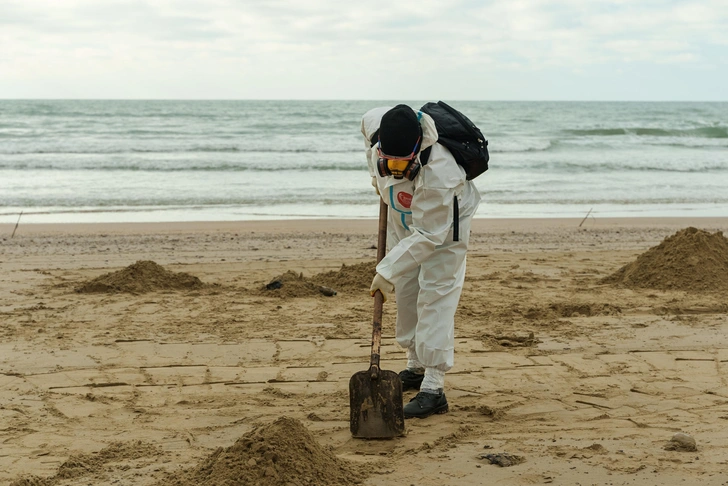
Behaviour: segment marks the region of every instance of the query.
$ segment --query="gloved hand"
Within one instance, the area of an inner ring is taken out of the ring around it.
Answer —
[[[372,177],[371,183],[374,188],[375,188],[377,195],[380,195],[380,192],[377,183],[377,179],[376,177]]]
[[[370,293],[373,298],[376,290],[380,290],[382,294],[384,303],[388,300],[388,296],[394,289],[394,285],[383,277],[383,276],[378,273],[374,276],[370,289]]]

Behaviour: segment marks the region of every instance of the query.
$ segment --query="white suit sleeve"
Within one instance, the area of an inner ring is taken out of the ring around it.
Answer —
[[[369,137],[367,136],[367,132],[364,119],[362,119],[361,128],[361,133],[363,134],[365,146],[367,162],[370,176],[375,178],[376,174],[375,168],[373,165],[372,155],[373,151]]]
[[[436,247],[444,243],[452,227],[455,192],[455,188],[420,188],[414,192],[411,208],[412,212],[412,234],[405,238],[395,245],[377,266],[377,271],[386,279],[395,284],[399,277],[418,266],[432,254]]]
[[[367,160],[370,176],[374,178],[377,174],[376,167],[376,157],[373,157],[374,150],[371,145],[371,137],[379,128],[382,116],[391,108],[389,107],[379,107],[370,110],[363,115],[361,123],[361,132],[364,138],[365,147]]]

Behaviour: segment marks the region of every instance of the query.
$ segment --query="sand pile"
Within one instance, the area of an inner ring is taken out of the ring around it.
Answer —
[[[47,478],[32,476],[13,481],[9,486],[53,486],[74,478],[76,483],[91,484],[95,483],[94,478],[102,478],[115,468],[114,463],[140,459],[154,461],[156,457],[162,454],[161,450],[154,445],[140,441],[135,441],[130,443],[114,442],[97,453],[87,454],[71,455],[58,469],[55,475]]]
[[[324,285],[339,290],[354,290],[369,289],[372,280],[376,272],[376,262],[372,261],[347,266],[343,264],[340,270],[321,273],[314,276],[315,281],[319,281]]]
[[[340,270],[326,272],[307,277],[300,273],[289,271],[274,278],[261,289],[261,293],[267,295],[277,295],[284,298],[299,297],[308,297],[320,295],[333,296],[337,292],[347,291],[351,292],[364,291],[368,289],[375,273],[376,264],[372,261],[348,266],[344,264]]]
[[[139,293],[161,290],[195,289],[203,287],[203,283],[197,277],[184,273],[177,273],[168,271],[153,261],[137,261],[137,262],[119,271],[102,275],[76,288],[76,292],[83,293],[114,293],[118,292]]]
[[[603,279],[601,283],[613,284],[633,288],[643,288],[665,290],[710,291],[728,290],[728,241],[721,232],[712,233],[690,227],[678,232],[641,255],[633,262],[623,267],[613,274]]]
[[[338,458],[332,453],[321,447],[307,429],[297,420],[286,417],[282,417],[271,424],[259,427],[239,438],[231,447],[217,449],[197,466],[159,481],[158,486],[211,486],[244,485],[269,486],[347,486],[361,483],[365,475],[363,468]]]
[[[268,296],[273,295],[284,298],[309,297],[320,295],[327,293],[331,296],[335,295],[335,289],[324,288],[308,278],[304,277],[303,273],[297,273],[289,270],[283,274],[275,277],[267,284],[260,289],[260,293]]]

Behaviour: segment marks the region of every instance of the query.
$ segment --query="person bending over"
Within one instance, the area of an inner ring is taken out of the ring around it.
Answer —
[[[373,185],[384,202],[388,205],[387,254],[377,266],[370,293],[380,290],[385,300],[395,290],[397,310],[396,341],[407,350],[407,368],[399,373],[404,390],[417,389],[418,393],[404,408],[405,418],[424,417],[449,411],[445,391],[445,374],[454,365],[454,317],[463,287],[471,220],[480,202],[480,193],[448,150],[437,142],[438,136],[434,121],[428,115],[401,104],[394,107],[374,108],[363,115],[361,129],[365,139],[368,164]],[[421,153],[430,151],[427,164],[423,166],[420,161]]]

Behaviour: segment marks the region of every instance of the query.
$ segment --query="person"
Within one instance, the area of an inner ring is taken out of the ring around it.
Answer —
[[[432,117],[403,104],[371,109],[363,115],[361,126],[372,184],[384,202],[388,205],[387,254],[378,264],[370,289],[371,296],[380,289],[386,302],[392,292],[396,292],[396,341],[406,349],[407,367],[399,373],[404,390],[420,390],[404,408],[405,418],[424,418],[434,414],[447,412],[449,407],[445,394],[445,374],[454,365],[454,317],[463,287],[471,220],[482,198],[472,181],[468,181],[464,170],[445,147],[438,143],[437,129]],[[423,167],[420,157],[424,151],[429,151],[429,161]]]

